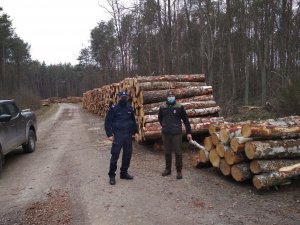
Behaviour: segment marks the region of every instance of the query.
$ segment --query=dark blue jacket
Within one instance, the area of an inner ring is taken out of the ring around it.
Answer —
[[[172,105],[165,103],[159,109],[158,119],[162,128],[162,132],[163,134],[172,135],[182,134],[182,120],[185,126],[187,134],[191,134],[191,128],[189,120],[186,112],[184,108],[181,104],[177,103]]]
[[[134,114],[133,107],[127,104],[128,105],[122,105],[118,103],[117,105],[113,105],[109,110],[105,119],[105,131],[108,137],[109,137],[116,133],[127,133],[131,135],[135,133],[138,133],[137,127]]]

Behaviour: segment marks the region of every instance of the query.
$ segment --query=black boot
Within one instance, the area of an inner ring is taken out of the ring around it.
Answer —
[[[176,164],[177,176],[176,178],[178,179],[182,179],[182,171],[181,173],[182,169],[182,155],[176,155]]]
[[[133,176],[129,175],[131,174],[125,173],[120,173],[120,179],[132,180],[133,178]]]
[[[115,185],[116,184],[115,177],[110,177],[109,180],[110,185]]]
[[[165,162],[166,166],[164,171],[162,172],[162,176],[167,176],[171,174],[172,157],[172,155],[170,154],[165,154]]]

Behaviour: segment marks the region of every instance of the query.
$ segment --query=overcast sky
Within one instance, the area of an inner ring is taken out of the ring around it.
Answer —
[[[17,35],[31,46],[31,56],[33,60],[43,61],[47,64],[70,63],[74,65],[78,63],[77,58],[81,49],[85,47],[89,46],[90,32],[101,20],[107,21],[111,16],[102,8],[98,5],[104,4],[107,0],[1,0],[0,5],[5,13],[9,15],[13,26]]]

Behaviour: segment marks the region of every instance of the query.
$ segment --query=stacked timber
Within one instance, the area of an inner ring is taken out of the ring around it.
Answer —
[[[140,76],[132,78],[127,78],[120,82],[85,92],[83,95],[83,107],[92,112],[101,116],[105,116],[110,106],[117,103],[117,96],[120,91],[124,90],[128,92],[132,105],[134,109],[138,125],[140,142],[155,140],[161,138],[161,127],[158,121],[158,115],[159,107],[166,101],[167,93],[170,89],[175,93],[176,101],[185,107],[192,129],[192,134],[207,133],[209,125],[213,123],[225,122],[223,118],[218,116],[220,108],[216,103],[213,96],[213,89],[205,83],[205,75],[201,74],[194,74],[192,75],[172,75],[150,76]],[[183,125],[183,134],[185,134],[185,129]]]
[[[275,185],[286,184],[290,179],[300,177],[300,117],[295,116],[259,121],[249,121],[238,123],[219,123],[211,124],[209,128],[210,136],[205,138],[204,143],[205,151],[207,151],[209,160],[213,166],[219,168],[223,175],[228,176],[232,176],[235,181],[243,181],[252,179],[253,184],[257,189],[268,188]]]

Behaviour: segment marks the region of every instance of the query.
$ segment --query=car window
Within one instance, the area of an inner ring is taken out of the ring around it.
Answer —
[[[0,115],[6,114],[10,114],[10,113],[7,107],[5,106],[7,105],[1,104],[0,105]]]
[[[6,104],[6,105],[10,115],[15,116],[17,115],[19,111],[15,104],[11,103],[10,103]]]

